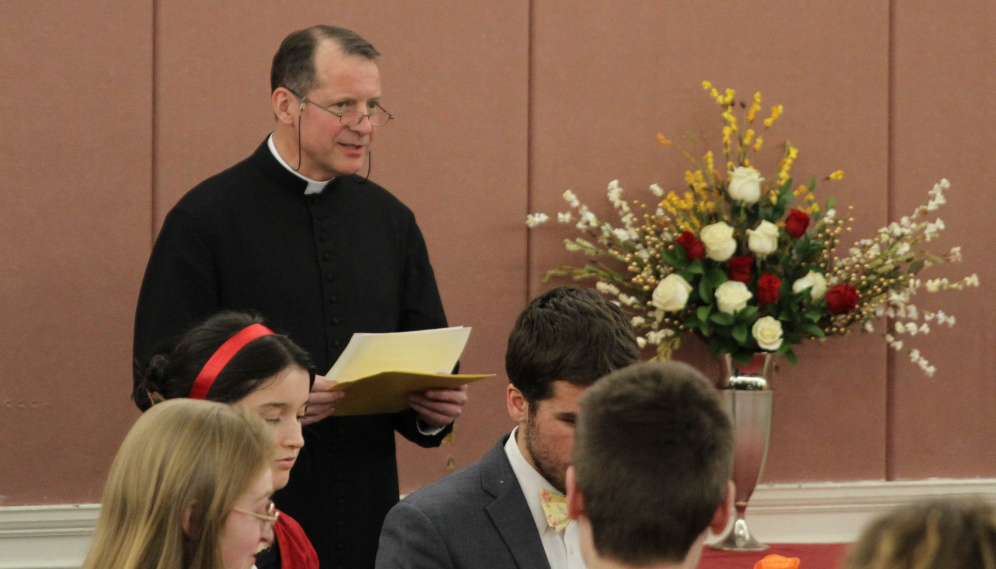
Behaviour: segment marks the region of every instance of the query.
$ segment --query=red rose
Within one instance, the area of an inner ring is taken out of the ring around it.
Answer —
[[[846,284],[841,284],[830,288],[826,293],[826,300],[828,308],[832,314],[844,314],[849,312],[857,306],[858,300],[858,295],[856,290],[853,286]]]
[[[797,209],[791,209],[785,223],[785,231],[794,238],[799,238],[804,234],[809,224],[810,216],[806,213]]]
[[[776,302],[779,297],[779,293],[781,282],[779,278],[771,274],[764,273],[759,279],[758,284],[758,299],[760,304],[770,304]]]
[[[681,234],[677,240],[677,242],[684,248],[687,260],[692,261],[700,259],[704,256],[704,246],[703,242],[696,238],[692,232],[686,231]]]
[[[755,258],[749,256],[734,257],[728,260],[729,265],[728,274],[729,279],[742,282],[747,284],[751,279],[751,268]]]

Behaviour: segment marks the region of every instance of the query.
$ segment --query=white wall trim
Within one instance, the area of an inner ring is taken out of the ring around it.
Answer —
[[[755,492],[746,511],[746,519],[755,537],[764,542],[779,543],[845,543],[855,541],[863,527],[872,519],[900,505],[915,501],[947,496],[976,495],[996,504],[996,479],[929,479],[913,481],[869,481],[836,483],[832,482],[760,485]]]
[[[0,507],[0,569],[77,569],[82,565],[100,510],[99,504],[78,505],[25,506],[9,507]]]
[[[762,541],[773,543],[834,543],[854,541],[864,526],[870,519],[899,505],[916,500],[959,495],[978,495],[996,504],[996,479],[931,479],[914,481],[874,481],[831,483],[767,484],[758,487],[747,510],[747,520],[754,534]],[[99,511],[99,504],[0,507],[0,569],[76,569],[81,566]]]

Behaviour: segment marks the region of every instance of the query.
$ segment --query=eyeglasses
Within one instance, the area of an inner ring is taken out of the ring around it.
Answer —
[[[276,508],[275,504],[271,501],[267,507],[266,514],[262,514],[238,508],[233,508],[233,511],[245,514],[256,518],[263,522],[264,522],[263,531],[265,532],[271,529],[278,520],[280,513]]]
[[[310,103],[323,110],[339,118],[341,124],[348,126],[357,126],[362,122],[363,118],[367,118],[372,126],[381,126],[385,125],[391,120],[395,118],[392,114],[379,107],[375,110],[368,114],[364,114],[358,111],[351,111],[343,113],[336,112],[292,91],[292,93],[304,102]]]

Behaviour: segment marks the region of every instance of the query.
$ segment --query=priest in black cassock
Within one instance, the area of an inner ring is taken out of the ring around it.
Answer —
[[[262,314],[275,330],[286,333],[310,353],[320,371],[331,368],[354,332],[390,332],[443,327],[447,324],[423,237],[410,210],[386,190],[360,176],[377,130],[393,117],[382,108],[376,49],[352,31],[330,26],[317,26],[290,34],[281,44],[271,70],[272,110],[276,118],[275,130],[249,158],[197,185],[167,215],[148,264],[137,307],[133,356],[142,361],[165,349],[177,335],[221,309],[252,310]],[[317,378],[303,429],[306,442],[286,488],[274,497],[279,508],[298,520],[315,546],[324,569],[373,567],[381,523],[399,496],[394,430],[423,447],[438,446],[466,402],[466,389],[439,389],[411,395],[411,409],[395,414],[354,417],[327,417],[341,394],[326,392],[331,382]],[[134,396],[143,410],[149,404],[143,393]]]

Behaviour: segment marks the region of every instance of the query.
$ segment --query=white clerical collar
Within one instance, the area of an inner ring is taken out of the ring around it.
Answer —
[[[272,154],[281,165],[294,175],[308,183],[306,190],[304,191],[304,195],[320,194],[331,180],[323,181],[319,181],[313,180],[302,175],[287,164],[280,155],[275,146],[272,133],[268,139],[267,144]]]
[[[512,432],[504,447],[504,450],[519,484],[534,519],[538,532],[542,535],[549,526],[542,508],[540,497],[541,491],[545,489],[554,494],[561,493],[550,483],[527,461],[521,452],[516,441],[518,426]]]

